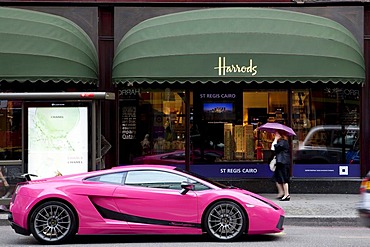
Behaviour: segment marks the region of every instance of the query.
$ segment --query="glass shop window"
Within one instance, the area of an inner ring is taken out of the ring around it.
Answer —
[[[359,98],[360,92],[360,88],[356,86],[352,88],[346,88],[326,87],[302,90],[293,90],[291,95],[292,99],[292,127],[297,134],[293,140],[293,162],[296,164],[348,164],[359,163],[359,123],[360,115],[359,111],[360,103]]]
[[[226,163],[268,163],[272,157],[271,145],[274,139],[274,133],[258,131],[258,127],[263,124],[269,122],[277,122],[286,124],[288,113],[288,95],[287,91],[274,91],[237,92],[227,93],[223,92],[203,93],[194,94],[194,104],[190,106],[194,109],[194,120],[190,129],[192,153],[191,152],[193,164]]]
[[[6,164],[7,161],[16,160],[21,160],[22,158],[22,101],[17,101],[1,100],[0,103],[0,162],[5,165],[0,165],[0,198],[9,198],[11,197],[14,185],[21,181],[18,177],[21,172],[21,165],[13,165]]]
[[[21,124],[22,116],[22,103],[19,101],[15,101],[1,100],[0,103],[0,160],[20,160],[22,156],[22,122]]]
[[[183,91],[178,91],[167,88],[163,90],[142,91],[139,96],[139,104],[137,108],[137,122],[135,150],[132,152],[133,156],[132,163],[137,164],[141,164],[145,163],[170,165],[179,164],[185,164],[185,129],[186,131],[185,94]]]

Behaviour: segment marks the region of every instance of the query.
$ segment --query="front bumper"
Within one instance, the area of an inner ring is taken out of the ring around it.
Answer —
[[[359,215],[362,225],[370,228],[370,191],[365,192],[361,193],[361,197],[360,201],[357,205],[357,211]]]
[[[22,235],[26,235],[26,236],[30,235],[30,232],[26,229],[25,229],[14,223],[12,214],[10,212],[8,215],[8,220],[11,226],[14,230],[17,233]]]
[[[370,211],[369,209],[365,209],[359,208],[357,210],[360,217],[360,220],[363,226],[370,228]]]

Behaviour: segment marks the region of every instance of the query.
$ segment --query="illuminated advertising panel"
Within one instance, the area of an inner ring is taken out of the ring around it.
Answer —
[[[63,103],[51,103],[42,105],[29,105],[26,110],[27,114],[27,130],[26,137],[27,152],[26,162],[27,172],[38,176],[38,178],[42,178],[79,173],[88,171],[89,157],[89,137],[89,109],[88,105],[74,105]]]

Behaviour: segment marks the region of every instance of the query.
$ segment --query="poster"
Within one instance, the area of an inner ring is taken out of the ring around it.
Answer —
[[[122,136],[121,134],[122,139],[127,140],[131,140],[136,139],[136,124],[137,120],[136,115],[136,107],[134,106],[124,106],[126,107],[122,107],[121,124]]]
[[[65,175],[89,171],[88,170],[88,107],[68,107],[61,105],[62,106],[40,107],[28,107],[28,144],[28,173],[38,175],[37,179],[42,178],[51,177],[59,175]]]

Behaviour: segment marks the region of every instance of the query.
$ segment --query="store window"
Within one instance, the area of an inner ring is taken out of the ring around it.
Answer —
[[[271,148],[274,137],[273,133],[257,130],[260,125],[270,122],[276,122],[288,125],[295,131],[296,135],[289,138],[292,150],[292,177],[331,177],[348,175],[356,177],[360,170],[359,163],[360,158],[359,147],[359,100],[360,88],[355,86],[351,89],[331,87],[283,90],[236,90],[211,88],[207,91],[196,89],[189,92],[189,99],[185,100],[185,91],[171,89],[140,91],[134,105],[130,105],[128,101],[121,104],[123,133],[123,138],[132,137],[132,143],[120,145],[133,157],[128,163],[144,163],[174,165],[182,167],[186,166],[186,129],[189,134],[189,164],[190,170],[203,176],[216,178],[233,177],[267,178],[272,176],[268,164],[273,155]],[[186,121],[186,105],[189,101],[189,121]],[[130,127],[130,121],[138,123]],[[320,171],[314,174],[310,171]],[[347,167],[348,163],[354,166]],[[136,119],[130,120],[130,116]]]
[[[360,100],[359,102],[360,88],[349,88],[324,87],[319,89],[296,90],[292,91],[292,126],[297,135],[293,141],[293,160],[295,164],[310,164],[325,165],[343,165],[359,163],[359,112]],[[333,169],[324,169],[321,171],[336,171]],[[298,173],[298,177],[305,174]],[[297,167],[296,171],[300,171],[299,167]],[[321,176],[327,176],[326,173]]]
[[[18,176],[21,172],[22,146],[22,103],[18,101],[1,100],[0,103],[0,173],[0,197],[4,198],[8,198],[11,196],[13,187],[19,180]],[[14,165],[13,161],[19,161],[19,165]]]
[[[0,103],[0,160],[20,160],[22,156],[21,154],[22,142],[21,136],[22,130],[22,125],[21,121],[22,117],[22,103],[19,101],[15,101],[1,100]]]
[[[131,111],[135,112],[135,132],[131,129],[131,133],[135,133],[135,137],[131,145],[132,163],[137,164],[145,163],[170,165],[185,164],[185,143],[186,121],[185,92],[171,89],[166,89],[162,90],[153,90],[141,91],[138,96],[138,105],[134,106],[128,106],[125,104],[122,109],[130,107]]]
[[[200,157],[192,160],[194,164],[209,163],[252,163],[256,164],[268,163],[272,157],[271,144],[274,138],[272,133],[258,131],[258,127],[263,124],[269,122],[274,122],[287,123],[288,99],[288,93],[285,91],[255,91],[251,92],[234,92],[228,93],[222,92],[202,93],[194,93],[194,119],[191,131],[193,156]]]
[[[269,91],[263,92],[260,91],[256,92],[243,92],[243,121],[248,131],[249,137],[251,132],[253,129],[253,145],[250,144],[251,148],[247,148],[248,153],[248,157],[257,160],[262,160],[265,162],[269,162],[273,156],[273,152],[271,150],[271,146],[274,139],[274,134],[267,132],[258,130],[258,127],[263,124],[270,122],[277,122],[283,124],[288,125],[288,95],[287,91]]]

